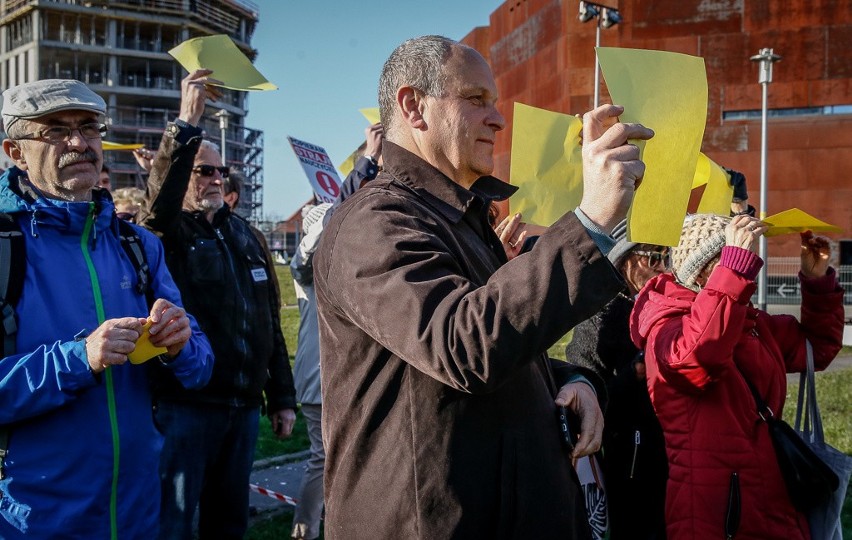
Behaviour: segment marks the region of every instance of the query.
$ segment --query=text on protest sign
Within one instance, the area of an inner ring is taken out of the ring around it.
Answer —
[[[340,192],[341,181],[333,164],[326,151],[322,147],[296,139],[292,137],[287,137],[306,174],[318,200],[323,203],[329,203],[334,202]]]

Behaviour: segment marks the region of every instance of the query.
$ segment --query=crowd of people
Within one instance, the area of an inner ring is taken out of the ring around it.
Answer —
[[[275,436],[289,437],[300,405],[308,427],[310,454],[290,535],[298,539],[341,539],[598,538],[574,464],[588,455],[602,458],[611,539],[810,538],[806,519],[790,502],[765,424],[754,408],[752,388],[777,412],[784,406],[786,373],[804,370],[808,346],[819,370],[829,364],[842,346],[843,298],[826,238],[801,234],[802,319],[760,311],[749,303],[761,264],[756,244],[768,227],[752,215],[742,175],[733,174],[732,216],[687,215],[677,247],[630,242],[625,218],[645,169],[635,142],[655,136],[646,126],[618,121],[624,108],[605,104],[583,115],[583,196],[579,206],[546,228],[525,224],[518,213],[499,221],[497,206],[517,189],[491,176],[496,134],[505,127],[491,70],[478,51],[441,36],[424,36],[401,43],[385,62],[378,84],[381,123],[367,128],[365,144],[335,203],[305,208],[302,240],[290,263],[300,309],[299,342],[292,370],[280,325],[280,295],[274,264],[262,234],[234,212],[243,184],[198,126],[207,102],[221,97],[215,73],[200,68],[182,80],[179,116],[167,125],[157,151],[138,150],[137,161],[148,173],[145,192],[109,192],[109,179],[102,180],[105,102],[78,80],[48,80],[25,83],[3,92],[3,150],[15,165],[0,176],[0,232],[3,352],[0,365],[0,538],[227,539],[244,537],[248,521],[248,482],[262,413],[269,416]],[[141,365],[128,357],[143,339],[163,352]],[[573,328],[565,362],[549,358],[546,351]]]

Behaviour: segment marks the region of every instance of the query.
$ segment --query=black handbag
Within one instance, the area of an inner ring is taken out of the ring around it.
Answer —
[[[768,426],[769,432],[787,490],[794,507],[801,512],[806,512],[828,500],[839,487],[839,479],[832,469],[808,446],[790,425],[783,420],[775,417],[773,412],[757,392],[751,382],[743,376],[756,402],[758,415]]]

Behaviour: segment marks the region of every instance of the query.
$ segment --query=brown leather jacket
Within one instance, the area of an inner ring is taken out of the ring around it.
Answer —
[[[386,141],[382,144],[385,172],[340,207],[327,225],[315,261],[324,405],[323,427],[326,450],[327,539],[563,538],[586,539],[589,535],[582,495],[568,455],[560,440],[553,400],[557,386],[564,383],[576,368],[547,358],[544,352],[573,326],[596,312],[623,287],[621,280],[574,214],[567,214],[542,235],[534,249],[508,263],[500,241],[487,224],[489,200],[506,198],[515,188],[490,177],[481,177],[469,192],[414,155]]]

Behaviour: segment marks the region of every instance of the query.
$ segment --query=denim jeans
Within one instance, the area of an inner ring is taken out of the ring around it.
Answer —
[[[248,486],[257,438],[260,412],[258,407],[233,407],[225,405],[187,403],[162,401],[156,406],[155,421],[165,438],[160,465],[162,495],[159,539],[164,540],[191,540],[193,536],[192,524],[196,508],[199,507],[199,539],[242,539],[247,528],[249,491]]]

